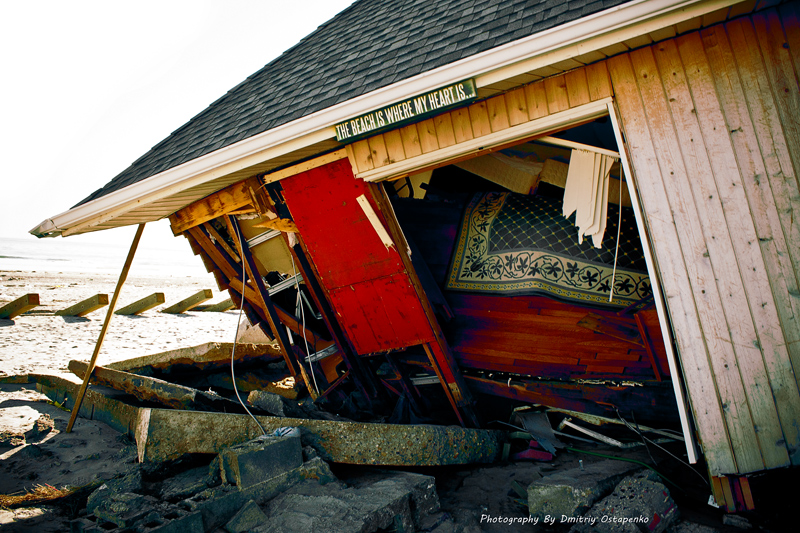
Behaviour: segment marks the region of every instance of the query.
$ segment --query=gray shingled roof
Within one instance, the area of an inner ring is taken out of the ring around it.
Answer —
[[[507,43],[629,1],[619,0],[359,0],[223,96],[140,158],[106,185],[79,203],[83,204],[216,150],[334,105],[418,74]]]

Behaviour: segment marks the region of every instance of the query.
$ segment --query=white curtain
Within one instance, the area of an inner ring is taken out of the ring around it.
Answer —
[[[575,223],[578,229],[578,242],[582,244],[584,236],[590,236],[595,247],[601,248],[606,225],[608,198],[609,178],[611,167],[617,158],[590,151],[574,149],[571,154],[562,208],[562,213],[566,218],[576,212],[576,219]]]

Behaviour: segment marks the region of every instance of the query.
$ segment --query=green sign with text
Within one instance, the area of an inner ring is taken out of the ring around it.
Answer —
[[[383,131],[396,128],[435,115],[448,109],[460,106],[475,100],[477,96],[474,80],[469,79],[445,86],[350,119],[335,125],[337,140],[341,142],[348,142]]]

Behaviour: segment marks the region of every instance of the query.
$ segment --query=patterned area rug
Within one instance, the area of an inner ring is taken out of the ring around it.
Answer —
[[[455,251],[446,286],[450,290],[507,294],[538,294],[584,305],[626,307],[650,295],[651,289],[633,212],[630,208],[623,208],[622,226],[614,287],[613,301],[609,303],[619,214],[619,207],[613,204],[608,206],[608,223],[602,249],[594,248],[589,238],[577,244],[577,230],[572,221],[561,214],[561,200],[544,195],[531,196],[512,193],[481,192],[475,195],[468,205],[459,231]]]

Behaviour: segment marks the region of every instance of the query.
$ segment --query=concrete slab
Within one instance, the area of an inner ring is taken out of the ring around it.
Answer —
[[[218,395],[154,378],[108,368],[101,366],[96,366],[91,376],[90,383],[104,386],[130,394],[140,400],[154,402],[175,409],[183,409],[205,411],[234,412],[245,413],[244,408],[239,404]],[[82,379],[88,367],[86,363],[79,361],[71,360],[68,365],[69,370]]]
[[[213,342],[196,346],[167,351],[108,364],[107,368],[135,373],[139,373],[149,368],[165,371],[185,365],[202,370],[213,368],[219,368],[229,365],[233,343],[225,343]],[[277,345],[269,344],[251,344],[243,343],[236,346],[235,361],[240,362],[255,360],[264,361],[283,360]]]
[[[303,445],[313,447],[322,459],[338,463],[395,466],[429,466],[480,463],[492,463],[500,457],[505,436],[501,431],[468,429],[452,426],[374,424],[261,416],[257,419],[268,432],[284,426],[301,427]],[[136,439],[139,461],[159,462],[177,458],[188,453],[218,453],[224,449],[256,437],[262,433],[255,422],[246,415],[138,408],[114,399],[115,391],[109,389],[102,395],[93,387],[87,391],[79,416],[104,422],[113,428]],[[66,399],[66,408],[71,407],[80,385],[77,381],[58,376],[30,375],[37,383],[37,389],[59,404]]]
[[[313,447],[322,459],[339,463],[394,466],[427,466],[494,462],[500,456],[504,434],[499,431],[468,429],[452,426],[378,424],[270,417],[256,417],[268,433],[284,426],[299,427],[302,433],[302,443]],[[136,426],[136,439],[140,461],[159,462],[177,458],[187,453],[218,453],[226,448],[254,438],[261,433],[255,422],[246,415],[143,409],[139,411]]]

